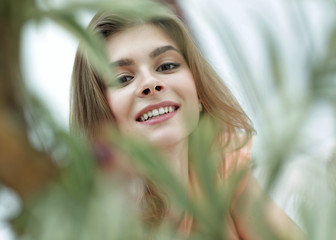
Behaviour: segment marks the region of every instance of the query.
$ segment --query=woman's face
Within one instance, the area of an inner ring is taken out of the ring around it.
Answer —
[[[187,139],[188,135],[195,129],[199,119],[199,101],[193,77],[189,68],[176,45],[162,30],[155,26],[150,24],[139,25],[110,36],[106,41],[106,47],[110,63],[114,70],[114,82],[117,86],[108,87],[107,94],[110,107],[115,118],[118,127],[124,134],[143,138],[156,145],[163,148],[168,148],[182,141]]]

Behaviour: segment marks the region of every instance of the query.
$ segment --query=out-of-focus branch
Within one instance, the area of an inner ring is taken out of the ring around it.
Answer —
[[[47,183],[47,181],[52,176],[56,169],[52,163],[48,155],[38,151],[30,144],[27,133],[28,129],[26,120],[24,114],[24,101],[25,91],[23,79],[21,74],[20,59],[20,48],[21,30],[25,21],[26,11],[34,7],[33,1],[8,1],[6,0],[1,3],[0,12],[0,90],[0,181],[4,184],[12,188],[24,199]]]
[[[174,0],[158,0],[158,1],[163,3],[171,7],[175,12],[181,19],[184,19],[183,12],[181,8],[178,3],[178,1]]]

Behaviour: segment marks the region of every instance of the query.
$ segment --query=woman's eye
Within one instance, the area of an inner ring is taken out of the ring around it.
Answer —
[[[159,72],[163,72],[172,70],[180,66],[180,64],[172,63],[165,63],[161,65],[157,68],[158,73]]]
[[[131,76],[127,75],[123,75],[116,78],[117,85],[118,84],[119,85],[126,85],[134,78]]]

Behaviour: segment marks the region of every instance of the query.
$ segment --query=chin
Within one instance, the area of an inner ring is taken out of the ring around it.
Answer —
[[[180,132],[176,134],[173,134],[175,133],[171,131],[171,132],[164,134],[157,134],[154,136],[150,136],[149,141],[152,144],[156,147],[163,150],[169,149],[176,146],[181,143],[187,140],[187,136],[186,136]]]

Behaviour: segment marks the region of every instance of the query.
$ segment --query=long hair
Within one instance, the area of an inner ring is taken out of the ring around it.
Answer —
[[[228,144],[232,138],[241,139],[241,132],[246,140],[252,136],[254,130],[248,117],[223,81],[205,59],[202,55],[191,34],[181,19],[168,9],[155,3],[146,1],[136,1],[130,4],[125,3],[125,6],[120,5],[111,11],[101,11],[97,13],[90,23],[88,28],[95,32],[105,39],[119,32],[131,27],[143,24],[153,24],[165,32],[176,44],[186,61],[194,78],[199,99],[203,106],[202,117],[206,116],[215,121],[220,123],[221,127],[220,131],[224,137],[221,137],[222,144]],[[73,70],[73,74],[71,90],[71,126],[84,132],[88,137],[92,137],[103,122],[109,122],[114,125],[114,118],[111,111],[105,94],[107,87],[102,79],[90,63],[90,61],[82,51],[78,50],[76,56]],[[243,141],[240,148],[248,141]]]

